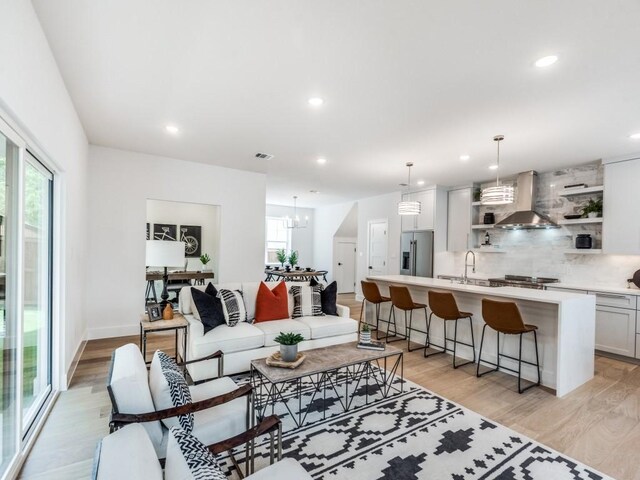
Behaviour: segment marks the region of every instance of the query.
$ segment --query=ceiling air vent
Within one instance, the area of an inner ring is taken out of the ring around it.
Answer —
[[[259,152],[255,154],[255,157],[258,158],[268,160],[270,160],[275,156],[273,155]]]

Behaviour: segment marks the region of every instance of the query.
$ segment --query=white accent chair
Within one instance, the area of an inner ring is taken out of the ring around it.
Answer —
[[[170,463],[174,457],[170,454],[165,465],[166,474],[163,474],[162,462],[158,460],[151,440],[144,427],[140,424],[130,424],[105,437],[98,445],[94,460],[92,480],[112,480],[116,479],[139,480],[177,480],[169,477],[174,468]],[[266,418],[257,426],[232,440],[208,447],[211,452],[218,453],[243,444],[265,434],[278,435],[277,443],[271,442],[271,464],[246,478],[250,480],[264,480],[268,479],[291,480],[310,480],[311,477],[298,462],[289,458],[280,459],[280,448],[281,440],[280,421],[276,416]],[[185,480],[185,476],[181,476],[179,480]]]
[[[133,344],[128,344],[116,349],[113,353],[107,388],[112,404],[110,432],[130,423],[142,423],[152,444],[158,458],[165,458],[168,438],[168,428],[163,424],[162,420],[190,413],[194,415],[193,435],[206,445],[211,445],[249,430],[254,423],[251,385],[239,387],[229,377],[222,377],[219,371],[220,378],[189,387],[193,403],[178,407],[156,409],[152,395],[146,365],[138,347]],[[222,352],[216,352],[206,358],[222,359]]]

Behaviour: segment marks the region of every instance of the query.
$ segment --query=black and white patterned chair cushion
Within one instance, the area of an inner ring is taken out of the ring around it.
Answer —
[[[167,408],[183,406],[192,402],[190,391],[180,367],[176,364],[174,360],[163,352],[158,350],[156,351],[151,365],[149,377],[149,385],[156,410],[162,410]],[[168,428],[179,425],[183,429],[189,433],[193,430],[194,420],[194,416],[191,412],[180,416],[162,420]]]
[[[247,321],[247,314],[243,296],[241,291],[235,290],[220,289],[218,294],[222,302],[222,307],[225,320],[228,326],[232,327],[242,321]]]
[[[315,286],[293,286],[290,288],[290,292],[293,296],[294,304],[292,318],[297,318],[305,316],[322,316],[326,315],[322,311],[321,295],[322,287],[320,284]]]
[[[192,478],[196,480],[225,480],[227,478],[219,466],[215,456],[196,438],[179,428],[172,427],[170,431],[170,436],[167,449],[167,454],[165,466],[165,480],[182,480],[188,478]]]

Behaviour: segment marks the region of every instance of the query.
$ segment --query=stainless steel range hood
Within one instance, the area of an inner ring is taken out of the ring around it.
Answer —
[[[519,173],[517,180],[517,187],[516,212],[510,215],[495,225],[496,228],[513,229],[560,228],[547,217],[540,214],[534,210],[535,204],[535,197],[537,185],[537,173],[534,171]]]

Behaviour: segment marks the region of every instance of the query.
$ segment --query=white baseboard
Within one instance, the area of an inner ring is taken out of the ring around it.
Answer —
[[[134,325],[124,325],[109,327],[103,327],[93,328],[89,329],[88,336],[88,340],[125,336],[138,335],[140,331],[138,323]]]
[[[63,376],[60,386],[60,390],[65,391],[68,389],[71,380],[86,346],[87,342],[87,333],[86,330],[77,348],[73,358],[71,364],[66,372]]]
[[[364,296],[360,294],[356,294],[355,297],[356,300],[360,302],[362,302],[364,300]]]

